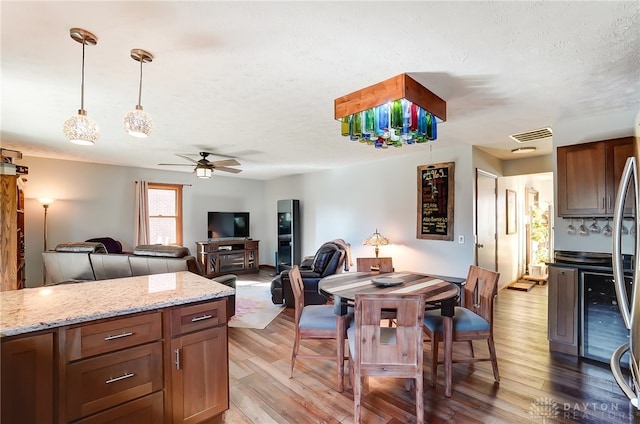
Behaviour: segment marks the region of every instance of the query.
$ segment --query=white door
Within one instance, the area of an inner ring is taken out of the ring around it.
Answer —
[[[476,168],[476,265],[493,271],[497,271],[497,235],[496,231],[497,223],[496,207],[497,199],[497,176]]]

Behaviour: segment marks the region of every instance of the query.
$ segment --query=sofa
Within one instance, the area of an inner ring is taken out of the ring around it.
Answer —
[[[328,300],[326,297],[319,293],[318,284],[321,279],[327,276],[341,272],[343,269],[348,271],[348,267],[351,263],[350,256],[349,245],[339,238],[332,241],[324,243],[317,251],[313,257],[305,258],[299,266],[304,287],[304,293],[305,305],[312,305],[325,304]],[[290,271],[286,270],[280,273],[272,280],[271,285],[272,302],[275,304],[280,304],[284,303],[287,307],[294,307],[295,303],[288,272]]]
[[[150,245],[138,245],[132,253],[112,254],[108,253],[106,247],[101,242],[71,242],[58,244],[54,250],[42,253],[45,270],[45,285],[85,282],[92,281],[136,276],[183,271],[189,271],[203,276],[203,274],[199,264],[186,247],[176,246]],[[236,275],[229,274],[210,279],[236,289]],[[228,309],[229,318],[235,314],[235,295],[229,296]]]

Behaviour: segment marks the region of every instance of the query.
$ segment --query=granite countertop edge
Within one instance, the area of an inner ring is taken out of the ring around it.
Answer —
[[[17,306],[14,311],[4,305],[0,313],[2,327],[0,331],[0,338],[14,336],[76,324],[142,312],[146,312],[164,308],[220,298],[235,295],[235,289],[211,280],[205,280],[212,284],[209,288],[213,289],[205,293],[191,293],[156,299],[142,299],[138,302],[134,300],[127,300],[124,304],[100,311],[88,307],[86,311],[82,308],[82,302],[90,302],[86,297],[80,296],[75,301],[80,309],[76,313],[73,309],[65,310],[60,310],[59,314],[52,314],[50,319],[45,320],[14,318],[9,315],[22,313]],[[97,282],[70,284],[66,286],[73,286],[80,284],[93,284]],[[119,279],[113,280],[102,280],[101,283],[114,282]],[[22,289],[26,290],[36,290],[34,289]]]

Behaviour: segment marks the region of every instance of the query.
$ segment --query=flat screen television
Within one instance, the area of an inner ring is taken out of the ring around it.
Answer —
[[[250,234],[250,217],[249,212],[208,212],[208,239],[231,238],[249,238]]]

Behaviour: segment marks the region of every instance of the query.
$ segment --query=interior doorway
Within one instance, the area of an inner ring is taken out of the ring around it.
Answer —
[[[549,203],[540,201],[538,191],[532,187],[525,187],[526,238],[525,242],[526,248],[526,265],[525,272],[527,276],[535,281],[546,281],[547,276],[546,263],[550,261],[551,245],[551,208]]]
[[[498,248],[497,241],[497,234],[496,230],[497,226],[497,176],[480,169],[476,169],[476,221],[475,225],[476,251],[476,265],[493,271],[497,271]]]

